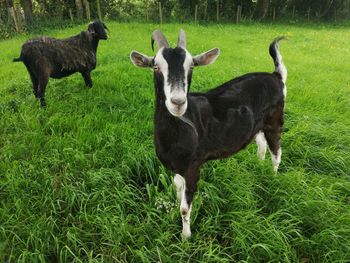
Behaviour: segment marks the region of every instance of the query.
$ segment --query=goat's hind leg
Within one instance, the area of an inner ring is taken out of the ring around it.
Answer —
[[[258,157],[260,160],[264,160],[266,152],[267,144],[264,133],[261,131],[259,132],[258,132],[255,138],[258,148],[257,153]]]
[[[265,131],[265,135],[269,149],[270,150],[273,167],[274,172],[277,172],[278,170],[279,165],[281,161],[282,149],[281,151],[280,143],[281,131],[281,127],[279,127],[274,130],[269,131]]]
[[[280,142],[282,129],[284,122],[284,101],[282,101],[278,106],[275,112],[268,118],[264,124],[263,130],[271,155],[272,162],[274,171],[277,172],[281,161],[282,150],[281,149]]]
[[[174,183],[176,188],[177,196],[177,200],[180,204],[181,202],[182,196],[185,185],[185,181],[183,177],[181,175],[177,174],[174,177]]]
[[[27,69],[28,71],[31,79],[33,88],[33,92],[36,98],[38,98],[38,87],[39,83],[38,80],[32,71],[28,68]]]

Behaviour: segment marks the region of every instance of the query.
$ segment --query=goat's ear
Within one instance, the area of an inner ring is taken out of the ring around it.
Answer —
[[[95,33],[94,22],[90,22],[92,23],[89,23],[88,27],[88,31],[91,33]]]
[[[145,55],[136,51],[132,51],[130,54],[130,58],[132,62],[135,66],[142,67],[151,67],[153,63],[153,58]]]
[[[109,33],[109,30],[105,24],[103,23],[102,22],[104,29],[106,29]]]
[[[220,50],[217,48],[215,48],[208,51],[193,57],[193,61],[195,66],[207,65],[213,63],[217,58],[220,54]]]

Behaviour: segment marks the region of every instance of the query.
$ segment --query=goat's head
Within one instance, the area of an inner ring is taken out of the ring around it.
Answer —
[[[107,38],[107,34],[106,30],[108,30],[108,29],[105,24],[101,21],[99,20],[95,20],[97,21],[91,22],[88,26],[88,30],[92,35],[98,39],[101,39],[106,40]]]
[[[165,37],[158,29],[152,33],[151,45],[152,43],[152,50],[154,42],[156,42],[159,50],[153,58],[140,53],[136,51],[131,52],[130,57],[133,64],[139,67],[149,67],[153,68],[156,85],[161,87],[165,100],[165,104],[169,112],[174,116],[182,116],[187,111],[187,95],[190,87],[192,75],[192,71],[195,66],[206,65],[210,64],[215,61],[220,53],[219,49],[215,48],[196,56],[191,55],[186,48],[186,36],[184,31],[180,30],[177,47],[171,49]]]

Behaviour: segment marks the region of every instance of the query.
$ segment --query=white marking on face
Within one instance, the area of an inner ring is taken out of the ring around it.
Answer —
[[[266,148],[266,140],[263,132],[261,131],[259,132],[258,132],[255,139],[256,139],[256,144],[257,142],[258,149],[257,153],[260,160],[264,160],[267,146]]]
[[[184,84],[180,83],[178,86],[174,86],[173,83],[169,83],[169,69],[168,64],[163,55],[163,48],[158,51],[158,52],[155,58],[155,63],[159,68],[163,75],[164,81],[164,92],[166,99],[165,104],[169,112],[174,116],[179,117],[185,114],[188,104],[187,100],[188,86],[188,74],[191,69],[192,63],[193,65],[193,60],[191,55],[186,49],[185,52],[186,56],[183,65],[184,73],[183,80]]]
[[[185,91],[187,95],[188,87],[188,76],[189,72],[193,66],[193,59],[191,54],[185,49],[186,55],[183,66],[184,66],[185,78]]]

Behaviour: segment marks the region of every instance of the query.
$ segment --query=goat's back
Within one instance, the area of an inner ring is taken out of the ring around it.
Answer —
[[[95,55],[91,48],[89,50],[89,36],[87,32],[83,32],[78,35],[69,38],[63,39],[50,38],[45,36],[36,38],[29,40],[23,44],[21,54],[21,59],[27,64],[34,66],[39,63],[42,63],[51,67],[53,72],[66,71],[67,75],[71,72],[75,72],[88,67],[94,68],[96,63]]]
[[[241,76],[223,84],[216,88],[211,90],[204,94],[208,99],[213,108],[217,111],[215,115],[221,115],[220,112],[225,111],[230,108],[238,108],[243,105],[249,107],[255,115],[256,114],[263,112],[268,108],[277,106],[284,99],[283,90],[284,85],[279,75],[274,73],[262,73],[252,73]]]

